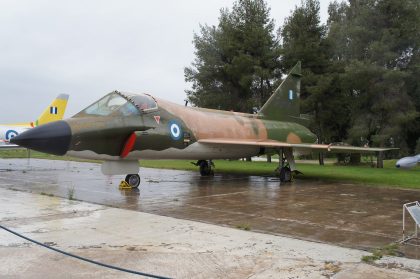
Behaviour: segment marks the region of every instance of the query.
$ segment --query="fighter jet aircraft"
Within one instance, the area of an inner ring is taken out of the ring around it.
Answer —
[[[397,161],[396,166],[396,168],[409,169],[415,167],[419,162],[420,164],[420,154],[419,154],[415,156],[401,158],[401,159]]]
[[[63,119],[67,104],[69,95],[65,94],[59,94],[53,101],[43,112],[36,121],[32,122],[25,123],[7,124],[0,124],[0,148],[15,148],[19,146],[9,143],[10,139],[27,130],[40,125],[59,120]]]
[[[294,150],[301,153],[314,151],[337,152],[356,152],[361,153],[385,151],[385,148],[368,148],[338,145],[317,144],[317,138],[306,126],[309,121],[300,115],[299,100],[301,73],[301,65],[298,63],[257,114],[250,114],[183,106],[145,94],[135,94],[116,91],[110,93],[69,119],[48,124],[30,130],[12,139],[13,143],[43,152],[58,155],[66,155],[81,158],[104,160],[102,172],[109,175],[127,174],[125,181],[134,188],[140,184],[139,167],[138,159],[182,159],[197,160],[201,175],[208,175],[212,173],[212,159],[225,159],[249,157],[265,154],[279,154],[281,159],[279,169],[281,181],[290,181],[293,173],[296,169],[293,154]]]

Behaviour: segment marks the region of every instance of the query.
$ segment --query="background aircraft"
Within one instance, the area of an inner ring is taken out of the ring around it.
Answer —
[[[408,169],[417,166],[418,163],[420,163],[420,154],[419,154],[415,156],[401,158],[401,159],[397,161],[396,166],[396,168]]]
[[[132,94],[115,91],[107,95],[69,119],[47,124],[30,130],[12,139],[13,143],[39,151],[57,155],[66,155],[83,158],[104,160],[102,172],[109,175],[126,174],[126,182],[136,188],[140,182],[138,159],[187,159],[196,160],[202,175],[211,175],[212,159],[225,159],[249,157],[265,154],[279,154],[281,159],[279,169],[281,181],[291,181],[292,172],[296,171],[293,150],[308,154],[312,151],[351,152],[363,153],[389,150],[381,148],[366,148],[349,146],[317,144],[317,138],[306,126],[308,121],[300,115],[299,100],[301,73],[301,67],[298,63],[257,114],[249,114],[182,106],[144,94]]]
[[[9,143],[10,139],[27,130],[37,126],[62,119],[64,115],[68,100],[69,95],[65,94],[59,94],[53,101],[43,112],[35,122],[26,123],[6,124],[0,124],[0,148],[15,148],[19,146]]]

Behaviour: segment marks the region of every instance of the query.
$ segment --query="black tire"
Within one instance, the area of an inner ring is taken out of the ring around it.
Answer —
[[[125,181],[133,188],[138,188],[138,187],[140,184],[141,180],[139,175],[137,174],[130,174],[126,176]]]
[[[203,176],[207,176],[211,175],[211,167],[208,163],[208,162],[203,160],[199,162],[199,167],[200,175]]]
[[[292,173],[289,167],[283,167],[282,169],[281,167],[280,174],[280,181],[283,182],[291,182],[292,180]]]

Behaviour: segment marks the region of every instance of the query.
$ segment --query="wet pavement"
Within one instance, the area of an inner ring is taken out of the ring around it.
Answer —
[[[118,185],[123,176],[103,176],[100,171],[100,165],[89,163],[28,159],[0,159],[0,187],[68,198],[73,197],[78,200],[183,219],[193,220],[232,227],[248,228],[254,231],[288,236],[366,250],[382,246],[401,239],[402,227],[402,204],[420,199],[420,191],[382,188],[330,182],[298,180],[291,184],[280,185],[278,179],[271,177],[231,175],[218,175],[203,178],[196,172],[141,168],[142,183],[139,190],[119,190]],[[420,248],[412,246],[402,246],[399,251],[407,257],[420,259]],[[409,221],[409,228],[413,229],[413,223]]]

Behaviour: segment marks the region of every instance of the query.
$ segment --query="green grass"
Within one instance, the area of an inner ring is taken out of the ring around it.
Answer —
[[[28,151],[25,149],[3,149],[5,150],[0,150],[0,158],[28,158]],[[30,151],[31,158],[38,158],[49,159],[57,156],[42,153],[35,151]]]
[[[381,186],[401,188],[416,188],[420,189],[420,168],[418,167],[408,170],[395,169],[395,160],[385,160],[383,169],[372,168],[368,163],[360,166],[345,166],[330,164],[322,166],[312,163],[303,163],[297,162],[297,168],[304,174],[299,176],[300,179],[309,180],[321,180],[377,186]],[[278,163],[236,161],[220,160],[215,160],[216,169],[216,173],[229,173],[251,175],[273,175]],[[143,167],[171,169],[198,171],[198,167],[194,166],[191,161],[183,160],[141,160],[139,164]],[[0,150],[0,158],[27,158],[27,151],[23,149],[15,150]],[[98,162],[100,161],[82,160],[66,157],[54,156],[32,151],[31,158],[37,158],[59,160],[72,160],[92,162]]]
[[[70,186],[67,190],[67,196],[69,200],[73,200],[75,196],[75,190],[73,185],[71,188]]]
[[[398,246],[398,244],[394,243],[392,243],[379,248],[373,250],[371,255],[364,256],[360,259],[364,262],[368,263],[372,263],[376,261],[376,260],[380,260],[383,256],[397,256]]]
[[[65,156],[57,156],[36,151],[30,151],[30,158],[40,159],[59,160],[71,161],[88,162],[89,162],[97,163],[101,161],[95,160],[91,160],[81,159]],[[28,158],[28,151],[25,149],[7,149],[3,150],[0,150],[0,158],[6,159],[9,158]]]
[[[251,228],[249,224],[239,224],[235,226],[237,229],[246,230],[244,231],[249,231]]]

